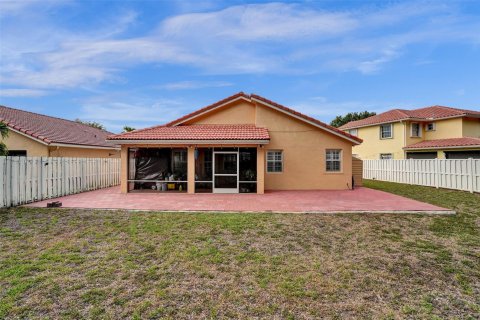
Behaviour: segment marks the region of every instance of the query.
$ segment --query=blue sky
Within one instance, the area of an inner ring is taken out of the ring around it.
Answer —
[[[380,112],[393,108],[414,108],[438,104],[480,110],[480,2],[472,1],[291,1],[287,2],[239,1],[47,1],[8,1],[0,0],[0,104],[68,119],[78,118],[100,122],[113,132],[119,132],[124,125],[140,128],[163,123],[240,91],[259,94],[327,122],[339,114],[366,110]]]

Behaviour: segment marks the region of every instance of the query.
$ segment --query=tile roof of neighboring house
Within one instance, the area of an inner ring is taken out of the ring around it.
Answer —
[[[243,92],[238,93],[207,106],[168,123],[164,126],[174,126],[179,125],[188,120],[210,111],[218,107],[229,103],[239,99],[244,99],[248,101],[256,100],[261,102],[261,103],[270,105],[290,115],[298,118],[304,121],[309,122],[324,129],[342,137],[360,144],[363,140],[359,138],[327,124],[289,108],[255,94],[248,95]]]
[[[455,117],[471,116],[476,117],[480,117],[480,111],[460,109],[442,106],[433,106],[411,110],[395,109],[364,119],[350,122],[340,127],[342,130],[367,126],[384,123],[396,122],[402,120],[406,120],[410,119],[415,120],[431,120]]]
[[[431,149],[455,147],[463,147],[476,146],[480,147],[480,138],[470,137],[464,137],[460,138],[439,139],[435,140],[427,140],[420,142],[404,147],[404,149]]]
[[[158,126],[110,136],[109,139],[114,140],[250,140],[254,141],[270,139],[267,128],[262,128],[249,124],[231,125],[211,124],[199,124],[197,125],[173,126]]]
[[[96,147],[106,147],[111,148],[115,147],[112,143],[106,141],[107,136],[111,135],[112,133],[72,121],[48,116],[21,110],[2,106],[0,106],[0,120],[13,129],[40,141],[46,144],[61,144],[78,145]]]

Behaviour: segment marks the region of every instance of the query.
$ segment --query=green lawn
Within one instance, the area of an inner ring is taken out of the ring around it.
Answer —
[[[384,319],[416,318],[437,319],[444,318],[479,319],[480,313],[480,196],[469,193],[372,181],[366,181],[368,186],[454,209],[459,213],[455,216],[439,216],[372,214],[347,214],[329,215],[307,214],[256,214],[130,213],[122,211],[90,211],[59,209],[36,209],[18,208],[0,211],[0,318],[62,318],[69,319],[92,318],[172,319],[193,318],[266,318],[304,319],[319,318],[361,318]]]

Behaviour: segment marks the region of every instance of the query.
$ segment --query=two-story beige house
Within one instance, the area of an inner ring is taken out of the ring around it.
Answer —
[[[424,108],[411,110],[395,109],[364,119],[347,123],[339,128],[362,139],[363,143],[354,147],[352,152],[363,159],[431,159],[440,158],[453,159],[480,158],[480,111],[458,109],[444,106],[433,106]]]

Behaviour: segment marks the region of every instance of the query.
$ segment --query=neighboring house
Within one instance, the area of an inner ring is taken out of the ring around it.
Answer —
[[[0,106],[0,120],[9,126],[9,135],[4,141],[9,151],[9,156],[27,156],[32,157],[36,156],[51,157],[80,157],[87,158],[97,157],[102,158],[115,157],[119,157],[120,153],[120,148],[111,143],[106,141],[107,136],[111,135],[112,133],[72,121],[48,116],[2,106]]]
[[[420,159],[429,159],[442,158],[453,159],[480,158],[480,111],[466,110],[440,106],[433,106],[414,110],[405,110],[395,109],[364,119],[347,123],[339,128],[363,139],[363,143],[353,149],[353,153],[357,155],[362,159],[403,159],[407,158]]]
[[[347,189],[352,188],[352,146],[362,143],[360,139],[331,126],[257,95],[248,95],[241,92],[164,125],[138,130],[108,137],[116,143],[121,144],[122,163],[121,192],[145,190],[180,191],[191,193],[207,192],[222,193],[262,193],[266,190]]]

